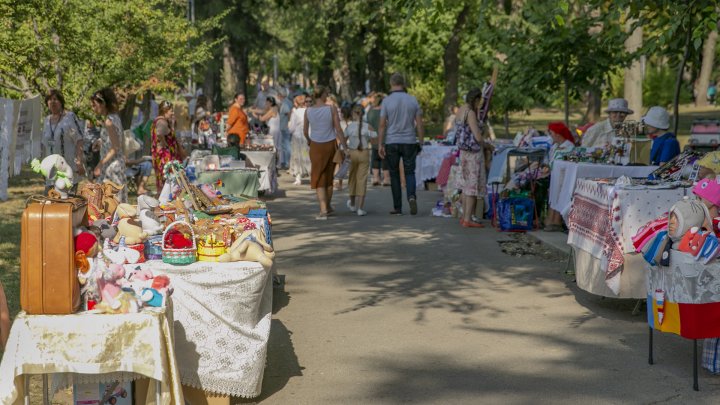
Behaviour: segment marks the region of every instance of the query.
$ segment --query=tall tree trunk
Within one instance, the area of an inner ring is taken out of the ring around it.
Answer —
[[[624,89],[624,97],[628,102],[629,108],[635,112],[627,118],[638,121],[642,115],[643,104],[642,89],[643,73],[641,59],[636,59],[629,68],[625,68]],[[637,27],[627,39],[625,43],[626,52],[634,52],[643,45],[643,32],[642,27]],[[634,20],[628,20],[625,27],[629,30],[634,22]]]
[[[136,101],[136,94],[132,92],[127,93],[123,107],[119,112],[119,114],[123,128],[130,129],[132,122]]]
[[[443,58],[445,87],[443,103],[443,117],[450,112],[453,106],[457,104],[458,97],[459,63],[459,51],[462,39],[461,34],[463,28],[466,22],[469,9],[469,5],[466,3],[458,15],[450,37],[445,47]]]
[[[696,101],[696,106],[707,106],[708,102],[706,96],[711,77],[713,70],[718,35],[718,31],[714,30],[708,34],[703,47],[702,58],[702,63],[700,73],[695,87]]]
[[[350,46],[346,40],[343,47],[342,60],[340,70],[339,93],[341,100],[345,100],[352,101],[353,97],[353,93],[351,89],[350,55]]]
[[[677,134],[679,125],[679,102],[683,73],[689,55],[692,36],[693,24],[693,20],[692,16],[688,16],[688,25],[685,27],[686,31],[686,37],[683,56],[678,68],[673,101],[673,107],[674,133]]]
[[[387,89],[387,83],[385,73],[385,56],[381,47],[377,42],[374,47],[370,51],[367,56],[368,76],[370,88],[371,91],[376,91],[385,92]]]
[[[325,48],[318,74],[318,84],[326,86],[334,90],[335,88],[333,73],[334,73],[333,65],[338,56],[342,57],[341,50],[337,45],[344,29],[344,25],[343,20],[340,15],[340,7],[337,5],[332,5],[333,9],[329,13],[329,20],[328,35],[326,43],[330,45]]]
[[[232,47],[229,41],[224,41],[222,49],[222,63],[221,96],[223,100],[231,100],[238,89],[238,70],[240,64],[237,59],[237,50]],[[215,70],[209,67],[208,72]]]
[[[564,120],[565,124],[569,127],[569,86],[566,68],[563,68],[564,98]]]
[[[601,109],[602,103],[601,96],[602,90],[594,85],[587,93],[587,108],[585,113],[584,122],[598,122],[600,118],[601,114]]]

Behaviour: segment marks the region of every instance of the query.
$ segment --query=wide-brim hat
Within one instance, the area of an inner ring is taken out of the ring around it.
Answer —
[[[670,127],[669,113],[665,108],[658,106],[654,106],[649,109],[646,115],[642,117],[642,122],[655,128],[666,130]]]
[[[618,98],[616,99],[611,99],[608,104],[608,108],[604,111],[607,113],[612,112],[622,112],[628,114],[632,114],[635,112],[628,108],[628,101],[622,98]]]

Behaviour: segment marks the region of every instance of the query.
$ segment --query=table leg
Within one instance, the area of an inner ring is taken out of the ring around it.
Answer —
[[[639,299],[636,303],[636,304],[632,312],[633,317],[634,316],[636,316],[639,314],[641,306],[644,300],[643,299]]]
[[[161,405],[161,389],[162,389],[161,385],[161,381],[157,380],[156,381],[156,405]]]
[[[30,376],[26,374],[24,376],[23,374],[24,384],[24,405],[30,405]]]
[[[694,354],[693,359],[693,387],[694,391],[699,391],[698,374],[698,350],[697,339],[693,339],[693,350]]]
[[[648,362],[651,366],[652,365],[654,364],[653,355],[653,328],[649,326],[649,355]]]
[[[46,405],[50,405],[50,401],[48,391],[48,377],[47,373],[42,375],[43,385],[43,404]]]

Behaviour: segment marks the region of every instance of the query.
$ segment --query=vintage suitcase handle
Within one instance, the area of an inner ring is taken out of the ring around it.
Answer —
[[[32,203],[43,203],[41,204],[49,203],[72,204],[74,212],[75,211],[82,208],[87,206],[87,201],[85,198],[77,196],[75,197],[70,197],[66,199],[61,199],[53,198],[42,195],[31,195],[26,201],[26,207]]]

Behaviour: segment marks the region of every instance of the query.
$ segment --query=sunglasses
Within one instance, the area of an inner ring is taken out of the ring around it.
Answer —
[[[102,104],[106,104],[106,102],[104,98],[100,92],[96,93],[91,97],[91,100],[94,100]]]
[[[173,104],[168,101],[164,100],[159,104],[159,108],[165,109],[167,108],[171,108]]]

